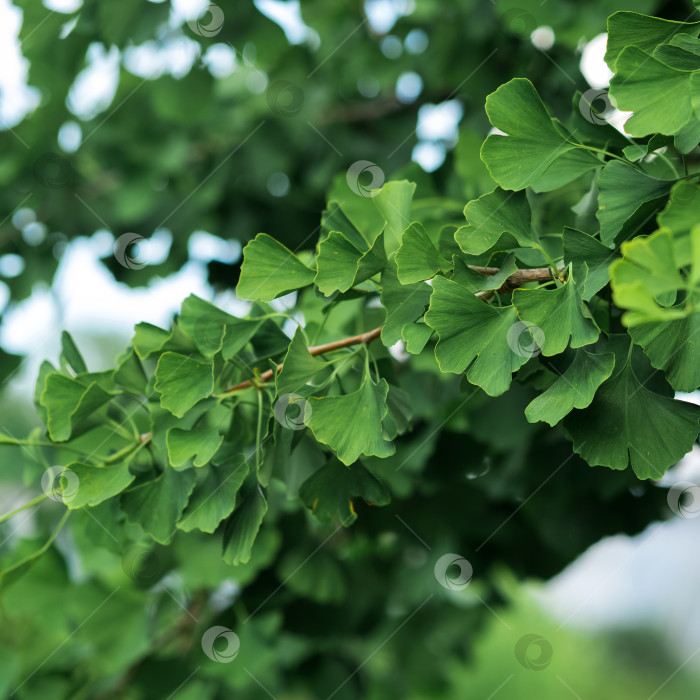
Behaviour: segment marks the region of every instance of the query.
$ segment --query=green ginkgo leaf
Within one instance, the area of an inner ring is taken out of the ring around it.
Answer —
[[[188,532],[196,529],[213,534],[222,520],[229,516],[235,508],[238,492],[248,473],[248,467],[241,455],[234,465],[224,465],[216,467],[212,465],[208,466],[204,480],[197,484],[177,525],[178,529]]]
[[[672,135],[680,131],[694,116],[694,100],[700,99],[700,75],[697,71],[679,70],[651,56],[637,46],[627,46],[618,57],[616,63],[616,73],[610,84],[610,91],[619,109],[634,112],[625,124],[625,131],[635,138],[657,133]]]
[[[242,503],[234,510],[233,514],[226,522],[224,529],[223,552],[223,558],[226,563],[236,565],[249,562],[253,546],[268,508],[267,502],[260,488],[256,487],[249,492]]]
[[[386,346],[391,346],[400,340],[403,327],[407,324],[413,323],[422,316],[429,302],[431,291],[430,286],[424,282],[419,282],[408,285],[402,285],[399,280],[395,259],[392,255],[381,275],[381,285],[380,300],[386,311],[386,316],[381,333],[382,343]]]
[[[514,306],[492,306],[475,297],[468,289],[453,281],[438,276],[434,281],[429,311],[425,314],[425,322],[439,335],[434,355],[442,372],[462,373],[467,369],[467,380],[479,386],[489,395],[497,396],[505,392],[510,385],[512,373],[525,364],[532,354],[511,349],[514,342],[514,335],[519,333],[517,312]]]
[[[60,357],[61,364],[68,364],[76,374],[81,373],[86,373],[88,370],[85,362],[72,337],[67,331],[63,331],[61,335],[61,345],[62,347]]]
[[[562,238],[565,264],[572,264],[573,274],[578,284],[584,288],[582,299],[589,302],[610,280],[609,267],[614,255],[612,251],[596,239],[583,232],[565,226]]]
[[[369,376],[365,376],[361,386],[351,394],[322,397],[311,397],[308,401],[310,410],[305,422],[311,430],[316,440],[329,446],[344,464],[349,465],[356,461],[361,455],[386,457],[394,453],[394,444],[383,437],[381,423],[388,412],[386,400],[389,386],[383,378],[377,383],[373,382]]]
[[[159,359],[155,374],[156,381],[155,389],[161,396],[160,405],[177,417],[181,417],[200,400],[210,395],[213,390],[213,365],[209,362],[200,361],[190,357],[171,352],[165,352]]]
[[[68,440],[80,424],[91,419],[96,411],[110,401],[113,395],[102,388],[97,381],[89,381],[85,384],[86,378],[74,379],[54,371],[46,376],[44,389],[40,397],[40,403],[47,409],[47,426],[52,440],[59,442]]]
[[[694,71],[700,70],[700,40],[685,34],[679,34],[673,36],[667,44],[660,45],[655,48],[653,52],[654,57],[666,65],[679,70]]]
[[[69,509],[78,509],[87,506],[95,506],[104,501],[117,495],[133,482],[135,477],[129,470],[130,457],[120,462],[104,466],[97,466],[79,462],[70,462],[64,470],[68,473],[61,477],[65,490],[63,496],[63,501]]]
[[[243,262],[236,292],[240,298],[268,302],[281,295],[313,283],[315,272],[309,268],[290,250],[267,234],[260,233],[243,248]]]
[[[389,440],[394,440],[397,436],[405,434],[411,427],[412,412],[411,399],[410,395],[406,392],[396,387],[390,385],[386,403],[388,408],[388,412],[382,422],[385,435]]]
[[[353,498],[361,498],[371,506],[386,506],[391,500],[389,491],[368,469],[358,462],[348,466],[340,463],[336,460],[330,460],[327,464],[317,471],[302,484],[299,495],[303,503],[312,510],[315,516],[325,525],[334,525],[338,521],[347,527],[358,518],[353,505]]]
[[[183,330],[191,336],[199,352],[205,357],[210,358],[221,350],[224,359],[229,359],[238,353],[250,341],[261,326],[261,321],[254,319],[244,319],[233,316],[195,295],[191,294],[184,300],[179,321]]]
[[[451,264],[440,255],[437,248],[431,239],[421,222],[412,222],[403,233],[401,244],[395,258],[398,271],[398,278],[401,284],[410,284],[430,279],[439,271],[447,271]]]
[[[684,304],[671,306],[680,290],[693,289],[693,276],[700,273],[700,225],[690,233],[690,263],[697,257],[698,265],[692,263],[686,279],[680,272],[681,264],[676,255],[677,249],[670,231],[663,229],[649,236],[640,236],[621,245],[623,257],[615,261],[610,268],[614,303],[627,311],[622,318],[624,324],[631,327],[644,323],[657,321],[664,322],[682,318],[686,315],[696,312],[693,293],[686,297]]]
[[[311,355],[308,350],[303,331],[298,327],[283,360],[282,370],[276,375],[276,392],[278,396],[298,391],[319,372],[327,367],[328,363]]]
[[[170,332],[152,324],[145,322],[141,322],[135,325],[134,335],[132,339],[132,346],[141,360],[144,360],[159,352],[163,348],[170,337]]]
[[[332,231],[319,245],[318,254],[316,259],[317,271],[314,282],[319,289],[326,297],[337,291],[344,292],[356,285],[381,271],[386,263],[383,236],[381,232],[369,248],[364,247],[359,248],[340,232]]]
[[[500,250],[509,250],[520,247],[535,247],[536,243],[532,236],[531,225],[531,213],[525,192],[507,192],[497,187],[493,192],[483,195],[467,204],[463,212],[469,224],[458,229],[455,233],[455,240],[463,251],[471,255],[477,255],[493,249]]]
[[[658,296],[684,287],[684,281],[676,265],[673,246],[672,235],[667,231],[659,231],[650,236],[641,236],[631,241],[625,242],[622,247],[623,258],[616,261],[612,268],[614,289],[618,289],[622,286],[636,283],[642,276],[651,296]]]
[[[123,387],[128,391],[137,395],[145,393],[147,382],[147,378],[140,360],[132,347],[130,347],[117,358],[117,367],[114,371],[113,378],[115,383]]]
[[[336,175],[327,196],[328,205],[322,221],[322,230],[327,231],[336,230],[342,232],[357,246],[361,247],[348,230],[348,223],[365,241],[368,246],[372,243],[385,225],[385,220],[373,201],[379,192],[378,189],[369,190],[359,187],[355,189],[350,188],[346,172]],[[381,185],[384,181],[383,175],[370,165],[368,171],[376,185]],[[340,224],[341,220],[347,223]]]
[[[556,380],[547,390],[531,402],[525,409],[525,416],[529,422],[544,421],[554,426],[575,408],[584,408],[590,405],[598,388],[612,373],[615,362],[614,353],[595,354],[580,348],[576,352],[573,362]]]
[[[466,200],[472,200],[484,193],[492,190],[495,184],[480,156],[480,150],[483,139],[482,135],[476,130],[462,127],[459,132],[459,139],[454,151],[456,171],[460,178]]]
[[[143,322],[136,324],[134,334],[131,343],[140,360],[146,360],[167,351],[179,352],[186,354],[198,350],[191,336],[181,328],[178,319],[173,322],[170,332],[151,324]]]
[[[537,326],[541,332],[541,338],[538,342],[544,356],[551,356],[563,352],[570,343],[572,348],[582,347],[596,341],[600,332],[581,297],[581,291],[571,273],[566,282],[555,289],[516,289],[513,294],[513,303],[522,321]]]
[[[653,323],[644,323],[631,327],[629,331],[632,340],[642,348],[654,367],[663,371],[668,382],[677,391],[691,392],[700,387],[700,313],[696,312],[681,318],[669,321]],[[695,303],[700,305],[700,299]]]
[[[321,224],[321,241],[333,231],[340,233],[359,249],[366,249],[370,244],[366,237],[375,236],[370,240],[375,240],[381,229],[381,217],[371,202],[364,203],[376,220],[377,227],[373,234],[374,222],[368,231],[361,232],[346,214],[343,207],[348,208],[348,202],[342,202],[329,200],[327,206],[322,215]]]
[[[57,536],[73,512],[67,509],[64,514],[48,538],[40,548],[32,553],[0,571],[0,594],[4,594],[5,590],[19,579],[38,562],[41,557],[49,550]]]
[[[605,60],[611,70],[615,71],[617,67],[617,61],[624,49],[629,46],[635,46],[649,54],[660,44],[667,42],[675,36],[682,34],[693,36],[697,36],[700,31],[700,22],[687,23],[668,20],[628,11],[621,11],[613,14],[607,19],[608,37],[606,49]]]
[[[405,348],[408,353],[415,354],[420,354],[425,347],[433,333],[433,329],[426,324],[417,322],[404,325],[401,331],[401,337],[405,344]]]
[[[520,190],[530,185],[535,192],[544,192],[557,189],[602,164],[600,160],[574,142],[561,123],[550,117],[536,90],[529,80],[522,78],[514,78],[486,97],[486,111],[492,125],[507,135],[492,134],[487,137],[481,149],[481,156],[493,178],[505,190]]]
[[[193,459],[194,467],[202,467],[210,461],[221,445],[223,438],[216,429],[204,430],[189,430],[173,427],[167,431],[166,440],[169,462],[174,467],[178,467]]]
[[[319,252],[316,260],[317,272],[314,281],[316,285],[325,296],[329,296],[337,291],[346,292],[353,284],[358,263],[363,253],[341,233],[333,231],[319,245]]]
[[[591,465],[607,466],[614,469],[624,469],[630,464],[639,479],[660,479],[668,468],[680,460],[693,446],[700,428],[700,407],[656,393],[639,380],[632,367],[630,353],[626,362],[616,368],[614,375],[599,387],[592,402],[587,408],[572,411],[564,420],[563,425],[573,440],[573,449]]]
[[[470,268],[468,264],[462,259],[457,256],[453,257],[453,274],[451,279],[468,289],[473,293],[476,293],[499,289],[506,282],[509,277],[517,271],[517,267],[514,254],[509,254],[503,260],[500,266],[494,274],[487,275]]]
[[[411,222],[410,213],[412,200],[417,186],[413,183],[404,180],[387,182],[371,199],[375,206],[386,223],[384,230],[384,243],[387,258],[397,251],[401,243],[403,231]]]
[[[700,142],[700,119],[696,116],[681,128],[674,136],[674,146],[681,154],[689,154]],[[698,110],[695,110],[697,116]]]
[[[619,161],[610,161],[603,169],[598,181],[599,193],[599,209],[596,215],[600,223],[600,237],[603,244],[611,247],[616,237],[626,223],[630,226],[638,226],[659,208],[660,199],[669,192],[674,181],[659,180]]]
[[[196,481],[196,475],[194,470],[177,471],[167,466],[159,477],[151,481],[141,484],[122,494],[121,499],[122,509],[130,521],[138,524],[159,543],[168,544],[178,529],[176,525],[188,501]]]
[[[700,205],[700,186],[697,182],[682,181],[675,184],[672,189],[667,204],[657,217],[658,227],[665,227],[672,231],[674,239],[674,247],[678,243],[678,239],[687,234],[698,224]],[[686,255],[683,264],[687,264],[690,258]]]

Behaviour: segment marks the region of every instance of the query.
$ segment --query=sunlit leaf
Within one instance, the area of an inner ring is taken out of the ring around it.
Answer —
[[[261,233],[246,245],[243,251],[244,258],[239,281],[235,291],[242,299],[270,301],[280,295],[313,283],[315,272],[301,262],[298,257],[283,245],[267,234]]]
[[[210,395],[213,390],[213,367],[211,363],[201,361],[172,352],[166,352],[159,359],[155,374],[156,380],[155,389],[161,396],[161,406],[180,418],[200,400]]]
[[[508,342],[509,334],[518,322],[515,306],[498,307],[489,305],[480,300],[464,287],[453,281],[440,277],[434,280],[429,312],[425,315],[426,323],[436,332],[439,338],[435,350],[435,356],[442,372],[463,373],[466,369],[468,381],[483,388],[488,395],[497,396],[506,391],[510,385],[512,373],[521,367],[531,357],[526,353],[520,354],[512,350]]]
[[[562,125],[550,116],[531,82],[523,78],[515,78],[500,87],[486,98],[486,111],[491,124],[507,135],[493,134],[487,137],[481,149],[481,155],[492,177],[506,190],[519,190],[529,186],[538,193],[556,189],[601,165],[600,161],[593,155],[585,150],[578,148]]]

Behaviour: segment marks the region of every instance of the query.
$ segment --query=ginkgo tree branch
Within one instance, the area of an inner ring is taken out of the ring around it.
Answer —
[[[547,267],[518,270],[508,277],[497,291],[503,293],[509,292],[528,282],[537,281],[545,281],[553,279],[553,270]],[[343,348],[361,344],[369,344],[381,334],[382,325],[372,330],[362,334],[337,340],[323,345],[308,347],[309,352],[313,357]],[[283,364],[279,363],[275,369],[269,369],[253,379],[241,382],[221,393],[227,395],[245,389],[265,383],[274,378],[283,368]],[[468,265],[470,269],[486,276],[492,276],[500,272],[500,268]],[[493,292],[489,291],[476,294],[485,300],[485,296],[490,296]],[[557,275],[561,275],[564,268],[557,268]]]
[[[324,354],[335,350],[360,344],[367,344],[379,337],[383,326],[378,327],[365,333],[331,342],[323,345],[308,347],[309,353],[313,356]],[[283,364],[279,364],[275,370],[267,370],[254,380],[246,380],[228,389],[222,393],[227,394],[259,384],[267,382],[282,370]]]

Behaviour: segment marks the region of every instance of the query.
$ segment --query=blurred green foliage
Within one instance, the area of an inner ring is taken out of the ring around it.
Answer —
[[[417,355],[403,374],[381,343],[374,344],[372,358],[381,372],[411,395],[414,430],[397,440],[394,456],[362,460],[392,493],[392,508],[376,508],[356,499],[357,523],[348,529],[324,526],[301,505],[299,488],[323,463],[316,446],[288,430],[281,453],[272,455],[275,476],[267,490],[268,511],[247,562],[230,564],[247,544],[221,540],[199,531],[177,531],[168,547],[153,542],[155,498],[131,499],[126,520],[116,498],[76,511],[42,558],[22,563],[45,546],[64,508],[50,500],[0,524],[1,567],[20,564],[0,585],[0,696],[21,698],[275,698],[290,700],[373,698],[636,698],[650,695],[665,700],[693,697],[697,688],[652,633],[634,631],[616,640],[586,637],[545,618],[515,580],[552,577],[603,536],[634,532],[668,513],[665,492],[635,478],[633,472],[590,469],[558,432],[527,422],[522,411],[554,375],[534,376],[495,399],[440,374],[432,352]],[[465,203],[495,189],[478,153],[490,128],[484,98],[512,77],[530,78],[553,116],[568,117],[578,92],[588,88],[578,68],[584,43],[604,31],[607,14],[628,9],[686,21],[692,8],[685,2],[564,0],[501,2],[421,0],[385,34],[372,29],[362,2],[300,2],[303,19],[321,40],[295,44],[250,2],[224,4],[221,30],[207,38],[186,23],[168,27],[169,2],[89,0],[74,14],[51,13],[36,0],[24,0],[20,40],[30,66],[28,82],[40,91],[40,107],[10,131],[1,131],[0,209],[9,216],[0,226],[1,253],[19,253],[27,263],[23,274],[6,280],[14,302],[28,296],[37,282],[51,282],[64,241],[106,226],[116,237],[130,230],[146,237],[163,226],[173,231],[173,245],[164,263],[130,270],[110,256],[104,261],[116,278],[136,286],[176,271],[188,260],[188,236],[200,229],[245,243],[264,230],[293,250],[315,243],[328,191],[337,191],[336,175],[358,160],[372,160],[388,177],[409,178],[443,203],[426,214],[431,231],[457,219]],[[133,75],[120,59],[118,89],[110,105],[89,118],[75,118],[68,95],[94,44],[122,51],[151,40],[162,49],[182,35],[200,46],[193,67],[184,77]],[[434,175],[410,161],[419,107],[455,99],[464,108],[457,145]],[[384,313],[352,297],[326,316],[321,297],[307,289],[303,299],[306,323],[324,342],[378,325]],[[4,448],[1,479],[16,482],[2,494],[10,501],[37,494],[40,477],[53,462],[63,464],[75,456],[27,445]],[[538,195],[549,215],[544,230],[561,232],[577,201],[580,221],[596,220],[578,185]],[[449,591],[436,581],[434,563],[445,551],[468,555],[475,578],[464,591]],[[236,631],[241,649],[231,663],[217,663],[202,647],[203,634],[215,625]],[[129,439],[100,426],[71,443],[86,452],[123,450]],[[238,65],[231,74],[217,79],[201,59],[217,43],[234,49]],[[50,235],[30,244],[11,221],[13,210],[30,206]],[[230,433],[237,446],[255,441],[257,409],[240,403]],[[270,322],[247,359],[278,357],[290,341]],[[396,80],[408,70],[420,75],[424,89],[415,101],[403,103],[396,95]],[[76,153],[63,153],[56,143],[60,127],[73,119],[81,125],[83,141]],[[213,262],[209,278],[218,289],[234,289],[239,265]],[[533,45],[529,34],[541,24],[552,27],[556,43],[546,52]],[[4,432],[22,434],[23,415],[5,406]],[[275,198],[267,184],[277,172],[289,177],[289,193]],[[64,339],[63,372],[81,372],[80,359]],[[140,486],[154,467],[143,450],[133,466]],[[423,53],[410,53],[408,35],[422,30],[429,41]],[[145,392],[142,378],[123,355],[123,378]],[[141,326],[139,342],[158,346],[158,331]],[[539,649],[546,656],[552,655],[542,670],[525,668]],[[152,407],[164,435],[171,415]],[[43,366],[36,403],[45,412],[39,399],[49,367]],[[162,456],[173,450],[164,440],[153,448]],[[53,405],[52,413],[65,421],[63,407]],[[635,652],[632,663],[616,646]],[[7,375],[18,361],[8,357]],[[142,415],[135,428],[149,428]]]

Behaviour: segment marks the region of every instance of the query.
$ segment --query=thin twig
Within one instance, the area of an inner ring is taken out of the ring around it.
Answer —
[[[552,271],[547,267],[518,270],[508,277],[503,284],[497,291],[501,293],[506,293],[530,281],[544,281],[552,279]],[[322,345],[309,347],[309,353],[313,356],[324,354],[335,350],[360,344],[369,344],[379,336],[382,330],[381,326],[366,333],[338,340]],[[279,363],[275,369],[267,370],[253,380],[247,380],[225,390],[221,395],[226,395],[268,382],[283,369],[283,364]],[[501,268],[467,265],[471,269],[486,276],[493,276],[499,272]],[[486,300],[482,294],[490,295],[494,292],[479,293],[480,297]],[[558,273],[562,272],[564,268],[559,268]]]
[[[379,337],[382,328],[381,326],[368,332],[328,343],[323,345],[309,347],[309,352],[312,356],[316,356],[346,347],[364,343],[367,344]],[[251,387],[260,383],[264,383],[268,381],[281,371],[283,364],[279,364],[275,370],[267,370],[254,380],[246,380],[224,391],[223,394],[229,394],[239,390]]]

